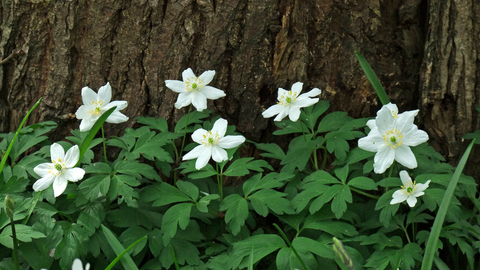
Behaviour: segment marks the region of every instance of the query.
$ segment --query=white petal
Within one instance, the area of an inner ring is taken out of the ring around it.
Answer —
[[[198,170],[206,166],[210,159],[212,153],[212,149],[211,147],[207,147],[205,148],[206,152],[199,156],[198,157],[195,164],[195,168]]]
[[[126,116],[120,112],[116,111],[114,111],[106,120],[106,122],[111,123],[120,123],[128,121],[129,117]]]
[[[374,172],[378,174],[385,172],[387,168],[389,168],[392,164],[394,160],[395,155],[395,151],[391,148],[387,146],[383,147],[380,147],[378,152],[377,153],[374,158]]]
[[[277,94],[277,98],[279,102],[280,101],[280,97],[288,92],[288,91],[282,88],[278,88]]]
[[[398,106],[397,108],[396,104],[392,104],[391,102],[383,106],[385,107],[389,108],[388,109],[392,114],[393,115],[398,115]]]
[[[77,258],[78,259],[75,259],[72,265],[72,270],[83,270],[83,266],[81,260]]]
[[[402,171],[401,170],[399,174],[403,185],[404,187],[406,184],[406,183],[410,182],[414,183],[413,182],[411,178],[408,174],[407,171],[403,170]]]
[[[212,134],[218,133],[219,137],[222,138],[223,138],[226,132],[228,124],[228,121],[222,118],[219,118],[214,124],[212,130],[211,129]]]
[[[207,108],[207,98],[200,92],[196,92],[192,94],[192,102],[193,106],[198,110],[196,111],[200,111],[200,112]]]
[[[187,92],[187,88],[186,87],[185,82],[176,80],[165,80],[165,83],[168,88],[175,92],[180,93]]]
[[[80,180],[84,177],[85,172],[83,169],[76,167],[75,168],[71,168],[67,169],[66,170],[64,173],[64,178],[72,182],[76,182]]]
[[[301,82],[297,82],[292,85],[291,90],[292,92],[297,93],[292,97],[296,98],[301,92],[303,88],[303,83]]]
[[[112,93],[111,87],[108,81],[107,84],[99,88],[98,95],[98,99],[103,101],[105,103],[103,104],[107,104],[111,101]]]
[[[408,196],[407,198],[407,202],[410,207],[414,207],[417,201],[417,198],[414,196]]]
[[[219,163],[228,159],[228,155],[226,151],[222,148],[217,146],[213,146],[212,149],[212,157],[215,162]]]
[[[225,92],[221,90],[214,87],[208,86],[206,86],[202,88],[201,93],[207,98],[213,100],[226,96]]]
[[[80,126],[79,128],[81,132],[85,132],[90,130],[96,122],[97,118],[86,118],[81,121]]]
[[[183,156],[182,160],[189,160],[197,158],[201,155],[202,155],[211,151],[206,147],[203,145],[199,145],[197,146],[189,152]]]
[[[182,108],[191,104],[192,102],[192,98],[194,94],[190,92],[183,92],[185,93],[180,93],[177,99],[177,102],[175,103],[175,107],[178,109]]]
[[[375,119],[371,119],[369,120],[368,120],[366,124],[370,129],[371,130],[375,128],[376,127],[376,123]]]
[[[34,183],[33,188],[36,191],[40,191],[44,190],[50,186],[56,177],[50,174],[46,176],[39,179]]]
[[[53,143],[51,146],[50,150],[51,154],[51,160],[59,161],[57,160],[59,159],[63,160],[65,156],[64,148],[61,145],[57,143]]]
[[[67,168],[71,168],[75,166],[79,159],[80,153],[78,145],[75,145],[68,150],[65,156],[64,160]]]
[[[289,113],[289,107],[285,107],[274,119],[274,121],[280,121],[284,119]]]
[[[65,173],[56,177],[56,178],[53,182],[54,196],[57,197],[61,195],[65,190],[67,186],[68,182],[68,178],[67,180],[65,176]]]
[[[421,193],[419,192],[423,193],[424,190],[429,187],[429,182],[430,184],[431,180],[428,180],[426,183],[422,184],[421,183],[417,184],[416,185],[417,188],[415,193]],[[422,194],[420,195],[414,195],[418,197],[419,196],[424,195]]]
[[[206,85],[210,83],[212,81],[215,74],[215,71],[213,70],[209,70],[204,72],[199,76],[199,79],[203,81],[204,85]]]
[[[241,135],[230,135],[220,139],[217,144],[220,147],[226,149],[230,149],[238,146],[244,142],[245,142],[245,137]]]
[[[204,139],[204,134],[205,136],[208,132],[208,131],[202,128],[195,130],[191,136],[193,141],[197,143],[201,144],[201,140]]]
[[[45,177],[48,175],[52,175],[50,172],[50,171],[55,168],[52,167],[55,166],[51,163],[43,163],[38,165],[34,168],[34,172],[41,177]]]
[[[408,132],[401,135],[405,136],[403,138],[403,144],[407,145],[408,146],[416,146],[425,142],[428,141],[429,137],[427,133],[426,132],[422,130],[418,130],[416,126],[415,126]]]
[[[403,191],[404,190],[398,190],[394,192],[392,196],[393,199],[391,200],[390,204],[395,204],[400,203],[406,200],[407,198],[407,197]]]
[[[415,157],[413,153],[409,147],[408,146],[401,145],[401,146],[396,148],[395,151],[395,160],[397,161],[402,165],[410,169],[416,168],[417,166],[417,162]]]
[[[376,129],[371,130],[368,136],[362,138],[358,140],[358,145],[361,149],[372,152],[377,152],[380,146],[384,145],[383,141],[383,137],[378,133],[378,129],[374,128]]]
[[[79,119],[79,120],[91,117],[90,111],[94,109],[94,108],[88,105],[83,105],[79,107],[75,114],[77,119]]]
[[[185,70],[182,73],[182,77],[184,82],[185,82],[189,79],[192,78],[196,78],[196,77],[191,68],[189,68]]]
[[[88,87],[83,87],[82,90],[82,100],[85,105],[92,105],[93,102],[97,101],[97,95],[93,90]]]
[[[299,96],[297,100],[299,99],[315,97],[321,94],[321,90],[317,88],[314,88],[314,89]]]
[[[318,102],[319,100],[319,98],[310,98],[306,97],[308,98],[297,99],[292,105],[292,107],[300,108],[307,107],[308,107]]]
[[[395,122],[395,119],[387,106],[383,106],[379,112],[377,114],[376,120],[376,124],[380,134],[383,134],[391,130]]]
[[[275,104],[263,112],[262,111],[262,116],[265,118],[269,118],[280,113],[280,112],[286,108],[287,107],[277,104]]]
[[[113,101],[104,106],[104,110],[107,110],[111,108],[116,106],[117,108],[114,110],[117,111],[122,110],[126,108],[128,105],[127,101]]]
[[[291,106],[289,112],[289,119],[294,122],[296,122],[299,118],[301,112],[299,107],[297,107]]]

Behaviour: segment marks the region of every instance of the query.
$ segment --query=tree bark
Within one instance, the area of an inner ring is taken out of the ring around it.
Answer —
[[[304,92],[318,86],[323,92],[320,98],[331,100],[333,110],[344,110],[354,117],[373,117],[381,105],[358,63],[353,51],[360,51],[374,68],[391,99],[402,111],[421,108],[420,124],[424,124],[437,149],[454,161],[462,151],[461,136],[480,127],[478,118],[474,111],[479,90],[477,76],[479,33],[478,25],[479,4],[472,0],[429,1],[423,0],[308,0],[196,0],[79,1],[3,0],[0,4],[1,20],[0,57],[5,58],[15,51],[22,52],[3,64],[0,73],[0,132],[14,131],[26,112],[42,96],[43,102],[30,118],[29,123],[52,120],[60,125],[51,138],[60,140],[80,123],[72,116],[81,104],[81,87],[88,86],[95,90],[109,81],[113,87],[113,100],[127,100],[129,105],[123,112],[131,118],[127,123],[107,126],[107,134],[120,135],[125,128],[134,126],[136,116],[164,117],[173,125],[188,109],[174,109],[177,94],[165,87],[165,79],[181,79],[181,72],[190,66],[198,76],[205,70],[217,70],[211,85],[225,90],[227,97],[208,103],[208,108],[225,118],[249,139],[262,142],[275,128],[271,119],[263,119],[261,112],[276,102],[276,92],[279,87],[288,89],[297,81],[304,82]]]

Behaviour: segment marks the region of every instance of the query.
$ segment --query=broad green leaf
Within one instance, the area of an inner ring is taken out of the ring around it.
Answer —
[[[179,169],[182,169],[181,174],[188,174],[189,179],[200,179],[209,177],[215,175],[217,175],[217,171],[209,164],[208,164],[199,170],[195,169],[195,164],[196,160],[189,160],[180,164]]]
[[[402,248],[403,244],[402,239],[398,236],[387,237],[384,233],[375,233],[375,234],[367,235],[369,236],[364,235],[359,238],[362,239],[361,245],[374,245],[374,248],[378,250],[382,250],[386,248],[387,247]]]
[[[233,244],[232,251],[230,255],[230,267],[235,269],[239,268],[241,269],[247,267],[250,261],[250,257],[252,246],[255,246],[255,250],[254,254],[253,263],[256,263],[269,254],[281,248],[286,247],[284,240],[280,236],[273,234],[258,234],[260,235],[255,235]]]
[[[177,186],[179,189],[181,191],[191,198],[193,201],[197,201],[199,195],[199,191],[197,187],[193,184],[192,183],[179,180],[178,182],[177,180]]]
[[[154,201],[152,205],[156,207],[166,205],[173,203],[191,201],[191,198],[175,187],[166,183],[156,183],[152,185],[146,187],[142,190],[141,194],[141,200],[145,202],[149,202]]]
[[[307,237],[296,237],[292,242],[292,244],[298,252],[310,252],[324,258],[328,258],[332,259],[334,256],[332,249],[328,244],[327,246],[327,241],[323,241],[319,242]]]
[[[304,269],[298,258],[291,248],[284,247],[281,248],[276,257],[276,269],[281,270]],[[300,257],[305,264],[309,269],[315,269],[317,265],[317,262],[313,254],[307,251],[303,252],[297,251]]]
[[[249,174],[250,172],[246,165],[249,162],[255,158],[251,157],[249,158],[241,158],[236,160],[224,171],[224,175],[229,176],[243,176]]]
[[[103,195],[103,196],[107,195],[107,194],[109,190],[111,179],[109,175],[93,175],[93,176],[89,178],[82,181],[81,182],[79,186],[80,191],[88,200],[92,202]]]
[[[165,247],[162,252],[160,256],[160,260],[164,268],[167,269],[173,264],[173,258],[172,249],[175,254],[175,257],[178,264],[183,265],[185,264],[190,265],[199,265],[201,262],[199,256],[200,252],[198,251],[197,247],[187,240],[173,238],[170,243],[170,244]],[[172,248],[168,247],[171,246]]]
[[[310,106],[308,107],[303,109],[304,111],[305,112],[301,114],[301,117],[304,121],[310,130],[314,130],[316,124],[317,124],[319,116],[323,114],[330,106],[330,104],[328,100],[319,100],[314,106]]]
[[[309,209],[311,215],[318,211],[327,203],[331,200],[338,194],[343,191],[343,190],[345,186],[341,185],[334,185],[327,188],[322,195],[321,195],[314,200],[312,202]],[[333,203],[332,205],[332,211],[337,215],[341,213],[342,214],[343,214],[342,210],[343,210],[341,201],[337,201],[334,209]],[[344,205],[345,209],[346,209],[346,204]]]
[[[303,121],[298,121],[294,122],[288,119],[285,119],[279,122],[277,121],[274,122],[277,127],[282,128],[273,132],[273,135],[282,135],[296,133],[302,133],[308,131],[307,127],[301,122]]]
[[[99,228],[101,224],[105,217],[105,210],[103,204],[97,203],[88,206],[81,211],[77,221],[77,223],[83,227],[86,233],[90,236],[95,232],[97,228]]]
[[[270,173],[266,175],[266,176],[262,178],[262,174],[260,173],[253,176],[244,183],[242,188],[245,196],[249,196],[253,192],[261,189],[274,188],[278,188],[283,186],[287,180],[291,179],[295,175],[287,173]]]
[[[42,233],[29,226],[21,224],[15,224],[16,238],[17,237],[18,241],[25,242],[31,242],[33,237],[33,239],[35,239],[47,237]],[[9,226],[5,227],[0,234],[0,243],[5,246],[11,249],[13,249],[13,242],[11,226],[9,225]]]
[[[225,218],[225,223],[227,223],[232,232],[233,235],[237,235],[240,231],[241,227],[244,225],[249,213],[248,208],[248,203],[244,198],[237,194],[231,194],[225,198],[222,202],[220,206],[220,211],[226,211]]]
[[[320,220],[313,216],[309,216],[306,220],[303,229],[309,229],[320,230],[330,234],[335,237],[342,239],[346,236],[352,236],[359,235],[355,227],[347,223],[341,221],[331,220]]]
[[[200,112],[193,110],[188,113],[188,114],[183,116],[177,123],[174,129],[175,132],[183,134],[185,132],[185,128],[188,124],[189,127],[192,123],[196,124],[200,124],[202,123],[204,118],[208,117],[211,113],[211,111],[207,110],[202,110],[204,111]],[[189,128],[188,129],[188,133],[189,132],[193,131],[193,127]]]
[[[251,202],[253,207],[258,214],[265,217],[268,215],[268,209],[269,209],[278,215],[289,214],[295,214],[295,211],[290,201],[284,198],[287,194],[270,189],[263,189],[249,196],[248,198]]]
[[[321,133],[330,131],[337,130],[345,124],[346,122],[351,120],[352,118],[348,116],[346,112],[340,111],[336,111],[338,112],[333,112],[324,116],[320,123],[319,124],[317,130],[318,133]]]
[[[143,163],[141,163],[135,160],[136,161],[123,161],[117,162],[114,166],[114,171],[117,173],[125,174],[133,176],[138,179],[142,179],[142,175],[143,176],[149,179],[154,179],[158,181],[160,181],[161,180],[159,176],[156,172],[153,167],[147,164]]]
[[[120,240],[122,244],[123,242],[123,246],[129,246],[136,242],[139,239],[148,235],[149,232],[147,230],[140,226],[135,226],[127,228],[125,231],[121,232],[123,233],[119,236],[119,242]],[[142,251],[145,247],[147,243],[147,239],[146,238],[142,241],[141,241],[131,248],[131,252],[129,253],[135,256]]]
[[[55,258],[60,260],[60,266],[63,268],[70,268],[72,263],[75,258],[83,257],[88,251],[87,245],[89,240],[88,236],[82,228],[77,224],[64,221],[59,222],[63,228],[64,232],[64,236],[61,240],[57,246],[55,250]]]
[[[184,231],[188,225],[190,221],[190,215],[191,209],[194,204],[190,203],[181,203],[175,205],[171,207],[166,211],[162,220],[162,231],[164,232],[163,241],[168,242],[170,238],[173,238],[177,232],[177,224]]]
[[[281,162],[281,165],[289,164],[293,164],[297,167],[299,171],[303,171],[308,162],[311,155],[318,147],[316,142],[311,140],[311,135],[306,135],[304,136],[300,136],[295,138],[290,142],[288,151],[285,157]]]
[[[366,190],[377,190],[377,184],[371,178],[360,176],[361,177],[356,177],[352,179],[348,182],[348,186],[350,186],[361,189]]]
[[[370,267],[370,269],[372,269],[381,270],[386,269],[390,262],[390,259],[395,255],[396,251],[397,250],[390,249],[386,249],[388,250],[377,250],[368,258],[366,263],[363,267]]]
[[[203,197],[200,199],[196,206],[199,211],[204,213],[208,213],[208,205],[209,205],[211,200],[216,200],[220,198],[221,197],[217,194],[212,194]]]
[[[259,154],[264,157],[268,157],[276,159],[281,160],[285,158],[285,154],[283,150],[277,144],[273,143],[264,144],[262,143],[258,143],[254,145],[259,149],[267,152]]]
[[[137,122],[139,123],[158,130],[162,132],[168,132],[168,125],[167,121],[163,118],[143,117],[139,116],[141,117],[136,117]]]

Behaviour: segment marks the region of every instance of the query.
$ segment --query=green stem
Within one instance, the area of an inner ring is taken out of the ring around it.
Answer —
[[[42,191],[39,191],[36,195],[33,202],[30,206],[28,210],[27,216],[26,217],[22,222],[23,226],[24,225],[28,222],[29,218],[33,212],[34,209],[42,193]]]
[[[18,136],[20,131],[27,120],[29,116],[32,112],[40,103],[42,99],[41,97],[29,111],[27,114],[23,119],[14,136],[1,161],[0,166],[0,174],[2,173],[3,169],[10,152],[12,148],[14,143],[16,140]]]
[[[293,246],[292,244],[284,233],[275,222],[273,225],[277,230],[278,230],[282,237],[287,243],[289,247],[294,253],[304,269],[304,270],[308,270],[309,269],[304,262],[296,250]]]
[[[318,170],[318,165],[317,154],[317,150],[316,148],[313,152],[314,161],[312,162],[314,162],[314,166],[315,170]]]
[[[171,252],[173,259],[175,267],[178,270],[180,270],[180,268],[177,262],[174,250],[171,244],[169,247],[169,248]]]
[[[136,245],[147,238],[146,234],[145,236],[144,236],[133,243],[122,252],[109,264],[105,270],[109,270],[113,268],[113,267],[124,255],[125,254]]]
[[[19,270],[19,266],[18,251],[18,241],[16,235],[15,227],[13,218],[10,218],[12,234],[13,242],[13,251],[12,256],[14,261],[15,269],[15,270]]]
[[[193,105],[190,105],[188,111],[186,120],[186,124],[183,138],[182,143],[181,149],[180,150],[178,159],[179,159],[183,152],[184,147],[187,133],[188,126],[188,122],[190,113],[192,106]],[[177,160],[177,164],[179,161],[180,160]]]
[[[216,163],[217,176],[217,180],[220,196],[220,202],[224,201],[223,200],[223,170],[221,169],[219,173],[218,163]]]
[[[349,186],[350,190],[354,191],[355,192],[368,197],[374,199],[378,200],[379,198],[379,196],[376,196],[365,192],[355,188],[351,186]]]
[[[402,226],[402,230],[403,230],[406,236],[408,243],[411,243],[408,233],[406,228]]]
[[[326,147],[324,149],[323,161],[322,162],[321,170],[324,170],[326,166],[327,156],[328,153]]]
[[[104,128],[102,124],[101,129],[102,136],[103,142],[104,154],[105,162],[109,161],[107,159],[106,145],[104,133]]]

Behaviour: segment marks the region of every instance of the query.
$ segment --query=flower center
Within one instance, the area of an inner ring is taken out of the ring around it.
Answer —
[[[220,137],[218,134],[218,132],[216,132],[213,134],[210,130],[203,135],[203,139],[200,140],[200,141],[203,145],[207,147],[208,146],[213,146],[217,144],[220,139]]]
[[[90,116],[100,116],[102,113],[102,108],[104,104],[104,101],[100,100],[96,100],[98,101],[92,101],[91,105],[94,107],[96,107],[88,112],[92,115]]]
[[[392,129],[388,131],[383,135],[384,144],[390,147],[391,148],[397,148],[397,147],[401,146],[402,142],[403,135],[401,134],[400,130],[396,129]]]
[[[417,188],[416,186],[416,182],[413,182],[409,181],[405,183],[405,186],[402,186],[403,191],[406,196],[410,195],[415,192],[416,188]]]
[[[281,95],[278,102],[277,103],[284,106],[289,106],[296,100],[297,92],[292,92],[291,90]]]
[[[58,160],[52,160],[52,164],[49,171],[47,172],[55,176],[58,176],[64,173],[65,171],[66,165],[64,161],[60,158],[56,159]]]
[[[185,83],[188,92],[199,92],[204,87],[204,83],[203,80],[202,80],[197,77],[190,77],[192,78],[188,78]]]

